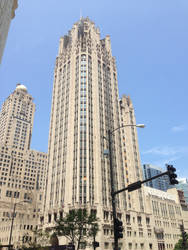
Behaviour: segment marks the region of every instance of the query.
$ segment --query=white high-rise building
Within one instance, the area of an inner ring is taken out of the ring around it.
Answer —
[[[111,50],[111,45],[109,36],[101,40],[99,29],[87,18],[83,18],[75,24],[68,34],[60,39],[59,51],[55,66],[54,81],[50,127],[48,152],[49,156],[45,209],[46,226],[51,227],[58,216],[62,216],[62,214],[73,208],[81,208],[85,207],[96,211],[97,215],[100,219],[100,232],[97,239],[100,243],[100,249],[111,249],[113,245],[113,223],[112,218],[110,173],[109,158],[104,155],[105,149],[108,149],[108,142],[104,137],[108,138],[108,130],[111,131],[124,125],[131,125],[114,131],[112,138],[112,153],[115,184],[115,190],[118,190],[132,183],[142,179],[142,174],[135,123],[136,124],[133,107],[130,98],[124,96],[119,100],[116,65]],[[132,217],[138,218],[142,212],[144,217],[150,218],[150,214],[144,215],[145,203],[142,189],[128,194],[124,192],[118,195],[116,200],[117,210],[117,215],[121,220],[125,221]],[[124,247],[128,246],[128,242],[120,240],[120,246]],[[139,245],[145,245],[142,238],[137,241]],[[150,241],[145,244],[149,245]]]
[[[115,191],[123,188],[132,183],[142,180],[142,171],[139,152],[135,118],[133,105],[129,97],[124,96],[119,101],[116,65],[111,49],[110,36],[101,39],[99,30],[92,21],[87,18],[81,18],[65,36],[60,39],[59,51],[56,61],[54,77],[48,151],[48,169],[46,190],[44,206],[45,210],[45,223],[44,228],[53,228],[57,219],[63,217],[70,209],[84,208],[95,211],[99,219],[100,229],[96,239],[100,244],[99,250],[113,249],[113,227],[111,197],[111,186],[109,159],[104,153],[108,148],[108,130],[113,131],[112,140],[112,154],[115,185]],[[145,187],[130,193],[124,192],[118,195],[116,200],[117,210],[117,217],[123,221],[124,229],[124,238],[118,241],[120,249],[134,249],[155,250],[172,249],[178,240],[180,219],[183,217],[181,207],[176,195],[172,197],[163,192],[153,191]],[[68,243],[65,237],[59,237],[60,244]],[[87,245],[86,249],[93,249],[92,245]]]
[[[15,91],[6,99],[2,106],[2,109],[0,113],[0,144],[11,146],[16,149],[24,150],[24,151],[30,148],[30,144],[34,117],[35,107],[32,96],[27,92],[27,88],[23,85],[17,84]]]
[[[104,220],[108,219],[107,228],[112,228],[111,213],[111,191],[110,182],[109,159],[104,157],[104,150],[108,148],[108,142],[103,138],[108,136],[108,129],[112,130],[120,126],[119,102],[116,67],[115,60],[111,52],[110,36],[101,39],[99,29],[87,18],[83,18],[75,24],[68,34],[60,39],[59,51],[56,63],[54,78],[54,82],[52,104],[48,151],[49,155],[48,177],[48,181],[46,193],[46,212],[49,223],[58,212],[67,211],[71,208],[86,207],[97,211],[97,216]],[[125,187],[125,174],[123,166],[121,139],[121,135],[119,130],[114,133],[112,146],[113,150],[113,160],[115,183],[115,188],[118,189]],[[120,217],[122,216],[122,212],[126,207],[125,193],[120,195],[121,199],[117,199],[117,205]],[[102,234],[100,242],[104,241]]]
[[[30,144],[32,132],[35,107],[32,96],[28,93],[27,89],[24,85],[18,84],[16,88],[3,103],[0,115],[0,245],[7,245],[10,241],[11,220],[12,220],[14,206],[16,206],[16,214],[14,220],[11,242],[15,246],[22,245],[26,239],[32,239],[32,230],[35,229],[39,222],[39,218],[42,217],[42,208],[46,177],[46,172],[47,154],[45,153],[30,149]],[[30,204],[23,202],[28,200]],[[28,234],[27,238],[24,237]]]

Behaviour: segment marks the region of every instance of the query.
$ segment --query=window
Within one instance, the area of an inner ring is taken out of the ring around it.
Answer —
[[[131,248],[132,250],[132,243],[130,243],[128,245],[130,250]]]
[[[126,223],[129,224],[130,224],[130,215],[128,214],[126,214]]]
[[[54,221],[58,220],[57,219],[57,213],[54,213]]]
[[[51,223],[51,214],[48,214],[48,223]]]
[[[148,217],[146,217],[146,223],[147,225],[150,224],[150,218]]]
[[[141,224],[142,220],[141,216],[138,216],[137,219],[138,224]]]
[[[21,193],[17,192],[14,192],[14,198],[19,198],[19,194]]]
[[[142,243],[140,245],[142,250],[143,248],[144,250],[144,243]]]
[[[12,195],[12,191],[7,190],[6,193],[6,197],[11,197]]]
[[[105,242],[104,246],[105,244],[105,249],[108,249],[109,248],[109,244],[110,243],[106,242]]]

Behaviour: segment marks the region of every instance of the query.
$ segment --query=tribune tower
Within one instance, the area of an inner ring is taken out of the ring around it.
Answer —
[[[67,207],[65,206],[86,205],[94,206],[98,205],[110,207],[110,203],[109,167],[108,160],[104,156],[104,151],[107,147],[107,143],[104,138],[107,134],[108,129],[114,129],[120,125],[118,95],[117,77],[115,60],[111,53],[111,46],[109,36],[101,40],[99,31],[92,22],[87,18],[76,23],[68,34],[60,39],[59,52],[56,62],[55,70],[49,139],[49,166],[46,205],[48,209]],[[124,178],[121,167],[122,165],[120,135],[118,130],[113,140],[114,148],[114,161],[116,181],[116,185],[122,186]]]
[[[103,137],[108,137],[108,130],[113,130],[121,126],[119,99],[116,66],[115,59],[112,55],[110,37],[101,38],[99,29],[95,27],[95,24],[87,18],[83,18],[73,25],[73,27],[68,34],[60,39],[59,52],[56,61],[54,76],[54,80],[52,102],[48,150],[48,172],[45,207],[46,219],[46,223],[51,223],[61,214],[72,208],[76,208],[85,207],[96,210],[97,214],[101,221],[101,224],[108,221],[106,229],[100,231],[108,230],[113,234],[112,219],[110,175],[109,163],[109,159],[104,156],[104,150],[108,148],[108,141]],[[121,131],[117,130],[114,134],[112,139],[113,161],[115,185],[115,190],[126,187],[125,171],[122,150],[122,138]],[[123,213],[127,208],[127,200],[125,192],[116,199],[118,216],[121,217]],[[103,241],[103,235],[101,234],[99,241]]]

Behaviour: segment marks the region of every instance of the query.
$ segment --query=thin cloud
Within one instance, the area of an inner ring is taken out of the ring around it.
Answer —
[[[187,130],[187,127],[184,125],[178,125],[180,126],[175,126],[171,128],[171,131],[174,132],[181,132]]]
[[[163,156],[175,156],[177,154],[181,154],[188,153],[188,146],[186,147],[173,147],[165,146],[163,147],[155,147],[150,149],[143,152],[141,153],[144,154],[160,155]]]
[[[160,160],[159,160],[152,162],[152,165],[157,166],[159,166],[163,168],[164,169],[165,168],[165,164],[171,164],[175,162],[177,160],[181,158],[180,156],[176,156],[178,157],[173,157]]]

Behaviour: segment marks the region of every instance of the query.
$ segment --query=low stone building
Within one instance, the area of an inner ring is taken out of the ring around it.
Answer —
[[[148,187],[144,187],[146,203],[146,212],[150,213],[152,219],[151,224],[153,235],[153,240],[152,238],[153,245],[153,249],[174,249],[174,245],[178,242],[181,233],[180,230],[180,225],[186,222],[187,213],[182,211],[181,205],[179,201],[178,194],[177,190],[175,188],[167,190],[167,192],[165,192],[155,189]]]

